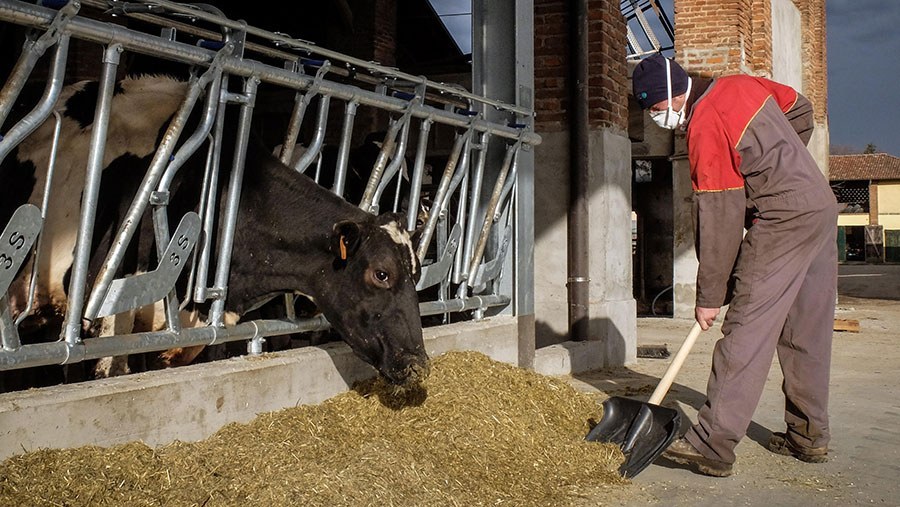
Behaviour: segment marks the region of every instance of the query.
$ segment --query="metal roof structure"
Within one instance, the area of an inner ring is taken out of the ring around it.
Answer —
[[[620,0],[620,11],[626,19],[627,27],[628,52],[627,59],[632,60],[637,60],[654,53],[674,50],[674,25],[659,0]]]

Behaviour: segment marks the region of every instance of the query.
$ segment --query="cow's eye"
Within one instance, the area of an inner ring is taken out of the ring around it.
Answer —
[[[368,284],[374,287],[382,289],[392,289],[393,279],[389,271],[372,267],[368,269],[365,276]]]

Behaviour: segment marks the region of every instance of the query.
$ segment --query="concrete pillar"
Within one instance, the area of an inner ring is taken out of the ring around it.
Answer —
[[[591,178],[590,217],[590,331],[591,343],[584,346],[564,345],[557,348],[565,355],[579,355],[570,359],[572,372],[629,364],[636,360],[636,305],[633,297],[631,243],[631,143],[624,134],[607,129],[597,129],[590,133]],[[567,132],[542,133],[542,145],[536,150],[535,197],[535,290],[536,338],[540,347],[568,341],[568,318],[565,282],[567,278],[566,259],[567,229],[566,223],[567,179],[563,177],[568,171]]]
[[[676,155],[673,156],[673,222],[674,226],[673,237],[673,317],[680,318],[693,319],[696,299],[696,279],[698,268],[695,246],[693,218],[693,193],[690,175],[690,169],[683,135],[677,135],[675,142]]]
[[[630,364],[636,360],[636,305],[633,295],[631,237],[631,143],[625,134],[606,129],[601,129],[590,132],[591,181],[591,193],[589,207],[591,236],[589,242],[591,251],[590,270],[590,339],[601,342],[599,362],[604,367]]]
[[[542,132],[542,144],[535,149],[534,236],[534,299],[536,322],[535,337],[538,348],[568,340],[567,271],[567,242],[568,160],[568,131],[556,132]]]

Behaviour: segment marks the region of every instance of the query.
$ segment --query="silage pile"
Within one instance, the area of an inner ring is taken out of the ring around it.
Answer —
[[[138,442],[111,448],[86,447],[68,450],[42,450],[15,457],[0,464],[0,505],[254,506],[347,505],[505,505],[528,506],[566,505],[585,495],[597,498],[616,495],[622,481],[616,471],[622,457],[616,446],[583,441],[590,419],[600,419],[600,408],[594,400],[561,381],[496,362],[476,352],[453,352],[435,359],[424,390],[399,396],[380,381],[365,382],[348,392],[315,406],[303,406],[261,415],[248,424],[229,424],[207,440],[195,443],[177,443],[154,450]]]

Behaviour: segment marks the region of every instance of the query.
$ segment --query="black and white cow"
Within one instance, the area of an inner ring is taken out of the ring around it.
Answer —
[[[232,323],[261,302],[283,293],[301,293],[309,297],[358,356],[376,368],[383,377],[395,384],[415,383],[428,373],[428,359],[424,348],[415,284],[421,271],[403,218],[393,214],[377,216],[366,213],[284,165],[261,146],[252,142],[248,152],[226,301],[227,320]],[[185,83],[160,76],[125,79],[117,88],[113,101],[89,277],[92,281],[140,181],[163,130],[185,94]],[[37,306],[52,308],[51,314],[62,315],[65,310],[65,273],[71,265],[97,88],[96,83],[80,83],[67,89],[59,102],[64,121],[50,211],[45,223]],[[3,164],[3,181],[28,180],[20,186],[33,188],[27,201],[38,201],[43,190],[42,175],[45,171],[52,121],[48,122],[17,149],[15,164]],[[197,203],[203,157],[194,157],[197,161],[182,168],[183,179],[173,185],[171,213],[178,217]],[[14,315],[24,307],[24,280],[18,280],[10,290]],[[173,365],[196,356],[197,347],[168,354]],[[134,254],[145,257],[153,248],[140,248],[141,241],[135,241]],[[220,181],[227,181],[228,160],[223,160]],[[145,258],[130,266],[138,270],[150,263]],[[9,218],[4,208],[3,224]]]

